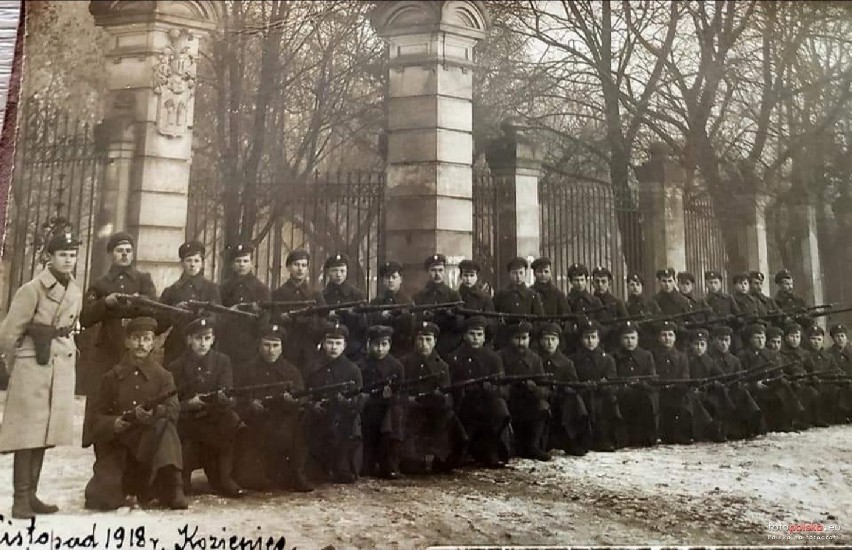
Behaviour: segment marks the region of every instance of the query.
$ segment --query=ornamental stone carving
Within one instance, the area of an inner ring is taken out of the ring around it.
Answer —
[[[189,44],[194,38],[192,32],[186,29],[171,29],[168,34],[171,45],[165,47],[153,69],[153,93],[158,96],[158,104],[156,116],[157,131],[162,135],[170,137],[181,137],[186,133],[188,112],[194,92],[196,77],[196,61]]]

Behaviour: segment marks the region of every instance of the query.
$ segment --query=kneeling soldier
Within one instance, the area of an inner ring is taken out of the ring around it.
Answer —
[[[734,406],[727,388],[720,381],[716,380],[704,385],[703,391],[699,393],[702,404],[713,419],[706,427],[702,436],[712,441],[721,442],[727,440],[727,427],[733,418]],[[715,360],[708,352],[709,334],[706,329],[701,328],[694,331],[690,336],[690,348],[688,354],[689,369],[691,379],[698,379],[716,377],[725,374]]]
[[[93,469],[94,475],[85,488],[85,508],[109,511],[128,504],[126,497],[133,495],[143,504],[154,498],[173,509],[186,509],[188,505],[183,490],[181,471],[183,466],[180,440],[176,429],[179,407],[172,375],[151,358],[157,324],[155,320],[147,317],[136,317],[128,323],[125,344],[129,351],[120,362],[105,374],[93,403],[93,431],[96,460]]]
[[[200,318],[191,322],[186,328],[186,350],[182,356],[170,364],[168,368],[173,375],[179,390],[181,413],[178,426],[183,448],[184,470],[184,492],[191,493],[191,473],[194,468],[202,466],[213,488],[223,496],[238,497],[242,495],[242,491],[232,478],[236,434],[242,423],[234,408],[234,402],[225,392],[233,389],[233,375],[230,359],[224,354],[212,349],[215,339],[212,321],[206,318]]]
[[[345,324],[329,324],[323,332],[320,362],[305,378],[307,389],[318,391],[319,401],[315,401],[306,412],[306,433],[310,433],[309,446],[311,457],[327,476],[340,483],[351,483],[357,480],[362,464],[362,441],[361,414],[365,398],[359,393],[362,388],[362,376],[358,366],[346,357],[344,353],[349,333]],[[332,389],[344,384],[352,389]]]
[[[648,384],[641,383],[636,385],[631,385],[619,391],[618,398],[620,407],[624,420],[625,433],[619,433],[620,444],[644,446],[656,445],[659,428],[659,393]],[[627,321],[619,329],[620,349],[613,353],[618,378],[645,377],[653,377],[657,374],[652,353],[639,346],[639,330],[636,324]]]
[[[287,487],[299,492],[308,492],[314,489],[304,472],[308,452],[300,421],[300,405],[293,393],[303,390],[304,384],[300,371],[283,357],[284,330],[278,325],[268,325],[261,333],[258,355],[253,361],[245,365],[235,373],[235,384],[240,393],[236,409],[248,426],[238,432],[234,473],[235,480],[242,487],[262,490],[274,487]],[[259,386],[282,384],[282,388],[265,390]],[[257,390],[246,390],[251,387]]]
[[[600,348],[600,326],[597,322],[585,320],[579,323],[577,332],[580,336],[580,346],[577,352],[571,356],[580,381],[593,383],[617,377],[616,365],[613,357]],[[591,413],[594,438],[594,449],[600,451],[614,451],[616,442],[616,435],[621,428],[623,421],[615,393],[610,388],[597,388],[592,384],[582,393]]]
[[[516,381],[508,381],[507,397],[515,439],[517,454],[522,457],[545,461],[551,460],[547,451],[547,428],[550,420],[549,389],[546,385],[537,385],[534,376],[543,377],[545,373],[540,358],[529,349],[531,326],[528,322],[524,321],[511,327],[510,344],[499,351],[507,377],[515,377]]]

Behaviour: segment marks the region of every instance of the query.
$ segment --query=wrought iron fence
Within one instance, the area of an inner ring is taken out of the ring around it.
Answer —
[[[704,272],[708,270],[720,271],[722,277],[723,289],[728,287],[729,279],[728,274],[729,256],[720,225],[723,221],[716,214],[710,197],[706,193],[700,192],[684,193],[685,246],[686,250],[686,269],[694,275],[696,280],[696,294],[700,294],[705,287]],[[737,223],[734,219],[730,223]]]
[[[385,176],[383,171],[338,171],[334,172],[316,172],[304,182],[268,182],[260,185],[261,206],[258,211],[258,228],[269,228],[256,244],[254,257],[259,278],[274,288],[283,282],[284,262],[289,251],[301,248],[308,250],[313,260],[310,265],[312,280],[320,282],[322,264],[326,257],[336,253],[345,253],[350,257],[349,280],[372,297],[376,293],[378,265],[384,260],[383,215]],[[218,279],[223,266],[225,208],[221,201],[222,193],[218,181],[193,177],[190,184],[186,239],[199,239],[208,247],[208,265],[211,277]],[[283,199],[280,214],[270,221],[274,196]]]
[[[501,234],[501,214],[505,204],[510,198],[509,189],[510,179],[503,177],[493,176],[486,166],[474,170],[472,186],[473,226],[473,259],[481,265],[480,281],[489,285],[496,290],[503,287],[505,271],[503,267],[510,258],[502,258],[501,239],[507,237]]]
[[[548,172],[539,182],[539,200],[541,207],[541,253],[553,260],[554,282],[566,292],[570,286],[566,273],[569,266],[574,263],[583,263],[591,269],[598,265],[610,268],[613,275],[613,293],[622,297],[626,295],[625,279],[628,272],[634,270],[644,272],[642,261],[642,235],[641,215],[637,206],[638,198],[633,189],[621,196],[614,193],[611,186],[595,182],[573,181]]]
[[[34,276],[43,264],[43,248],[46,236],[52,227],[68,223],[82,241],[75,276],[84,289],[88,286],[92,257],[92,247],[95,237],[95,219],[98,195],[107,158],[105,152],[95,145],[94,122],[75,119],[63,110],[36,98],[30,98],[23,102],[17,144],[16,162],[11,185],[7,230],[3,253],[9,264],[7,303],[16,289]]]

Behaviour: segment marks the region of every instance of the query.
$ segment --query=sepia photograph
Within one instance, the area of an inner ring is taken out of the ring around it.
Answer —
[[[804,547],[852,545],[852,276],[852,2],[790,0],[3,0],[0,11],[0,548],[143,550],[287,550],[632,547]]]

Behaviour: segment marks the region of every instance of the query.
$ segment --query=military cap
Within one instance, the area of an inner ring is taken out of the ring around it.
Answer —
[[[460,272],[474,272],[479,273],[482,267],[476,262],[472,260],[466,259],[460,262],[458,267],[459,267]]]
[[[374,325],[369,327],[368,332],[368,340],[377,340],[381,338],[391,338],[395,330],[392,327],[384,325]]]
[[[705,342],[709,340],[709,333],[705,328],[700,328],[691,332],[690,337],[690,341],[705,341]]]
[[[235,246],[226,248],[227,257],[231,260],[233,260],[239,257],[247,255],[251,255],[254,251],[254,246],[250,243],[240,243]]]
[[[837,334],[841,333],[846,334],[847,332],[847,328],[842,324],[836,324],[831,327],[830,328],[829,333],[832,337]]]
[[[348,266],[349,260],[348,256],[344,253],[339,253],[328,257],[324,264],[323,269],[329,269],[335,267]]]
[[[658,330],[658,334],[662,332],[667,331],[677,332],[678,330],[677,324],[671,321],[665,321],[659,324]]]
[[[424,269],[426,270],[430,269],[434,265],[441,264],[445,265],[447,261],[445,255],[441,254],[434,254],[427,257],[424,261]]]
[[[285,266],[288,266],[292,264],[297,261],[304,260],[310,261],[310,254],[306,250],[302,249],[298,249],[290,252],[287,256],[285,262]]]
[[[676,272],[674,268],[668,267],[670,268],[659,269],[656,273],[656,278],[659,279],[670,277],[675,278]]]
[[[154,318],[142,316],[144,317],[137,317],[130,319],[125,329],[126,333],[129,335],[138,332],[152,332],[156,331],[158,324]]]
[[[778,272],[774,275],[774,280],[776,284],[780,284],[781,281],[785,279],[792,279],[793,277],[792,273],[787,269],[783,269]]]
[[[749,271],[748,275],[750,279],[755,279],[762,282],[766,279],[763,273],[759,271]]]
[[[756,334],[766,334],[766,328],[763,324],[757,323],[753,323],[749,325],[744,329],[744,334],[747,338],[752,336]]]
[[[48,254],[52,254],[57,251],[62,250],[73,250],[78,249],[81,243],[80,240],[75,237],[70,230],[54,233],[48,240],[45,249]]]
[[[732,336],[734,330],[730,327],[725,325],[721,325],[716,327],[713,331],[713,338],[721,338],[727,336]]]
[[[689,282],[695,284],[695,278],[693,274],[686,271],[677,273],[677,281],[681,283]]]
[[[532,331],[533,327],[529,322],[525,321],[521,321],[521,322],[510,326],[509,329],[511,335],[524,334],[528,334]]]
[[[722,280],[722,276],[720,272],[715,270],[709,270],[704,272],[704,277],[705,281],[714,280],[712,279]]]
[[[577,323],[577,330],[581,335],[592,332],[600,332],[600,326],[595,320],[584,319]]]
[[[534,260],[531,265],[532,270],[536,270],[543,269],[552,265],[551,259],[547,257],[541,257]]]
[[[437,324],[427,321],[419,323],[415,330],[415,335],[421,334],[426,335],[432,335],[437,337],[440,333],[440,330]]]
[[[541,327],[540,332],[541,336],[548,334],[558,336],[556,337],[561,337],[562,333],[561,327],[556,323],[551,322],[545,324]]]
[[[125,232],[117,232],[111,236],[108,240],[107,245],[107,251],[112,252],[118,245],[123,244],[130,244],[131,246],[135,246],[135,242],[133,238],[129,233]]]
[[[775,326],[770,326],[765,329],[765,332],[767,339],[772,339],[776,338],[783,337],[785,333],[782,329]]]
[[[323,338],[339,338],[348,339],[349,335],[349,331],[346,325],[337,322],[333,323],[327,323],[323,331]]]
[[[473,316],[465,320],[465,331],[478,328],[485,329],[487,325],[487,322],[485,318],[481,316]]]
[[[208,329],[213,330],[214,328],[214,320],[209,317],[202,317],[197,318],[188,324],[185,331],[185,335],[189,336],[208,330]]]
[[[636,332],[638,332],[638,326],[632,322],[628,321],[623,323],[619,326],[618,333],[619,336]]]
[[[797,332],[802,332],[802,328],[801,325],[793,321],[784,324],[783,330],[783,334],[786,335]]]
[[[379,266],[378,273],[380,277],[384,277],[389,276],[395,273],[402,274],[403,268],[401,264],[397,262],[393,261],[385,262]]]
[[[642,275],[637,272],[632,272],[627,275],[626,280],[628,283],[631,282],[637,282],[642,285],[644,286],[644,279]]]
[[[511,271],[515,269],[522,268],[526,269],[529,265],[526,259],[521,257],[516,257],[512,259],[507,263],[507,271]]]
[[[741,273],[734,274],[732,277],[732,281],[735,285],[736,284],[744,280],[750,280],[750,274],[745,272],[741,272]]]
[[[602,277],[604,276],[612,280],[612,274],[611,270],[605,267],[601,266],[596,266],[592,272],[592,277]]]
[[[284,328],[280,325],[276,324],[268,324],[261,330],[260,337],[267,340],[278,340],[283,342],[286,338],[286,332]]]
[[[807,336],[810,337],[817,335],[824,336],[825,332],[823,328],[818,325],[814,324],[808,328],[807,332]]]
[[[575,263],[568,267],[567,276],[571,278],[582,275],[587,276],[589,275],[588,267],[583,264]]]
[[[199,254],[203,257],[205,255],[206,251],[204,244],[199,241],[187,241],[180,246],[178,251],[178,255],[181,260],[193,255]]]

